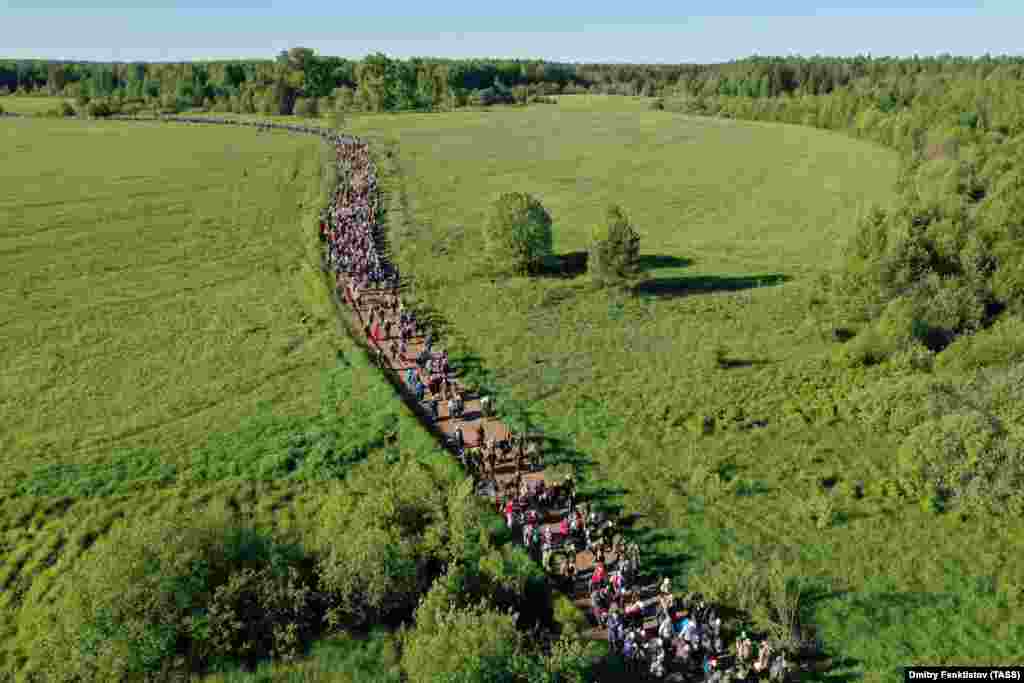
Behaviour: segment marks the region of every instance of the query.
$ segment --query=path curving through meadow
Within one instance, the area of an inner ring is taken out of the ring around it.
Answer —
[[[464,393],[465,401],[464,411],[458,415],[451,414],[445,400],[439,401],[437,420],[432,419],[423,402],[418,399],[408,371],[418,376],[420,371],[413,359],[426,351],[425,330],[417,327],[408,339],[405,353],[395,353],[391,347],[398,334],[378,334],[370,327],[372,311],[393,323],[397,322],[397,313],[384,307],[385,302],[402,299],[401,282],[380,282],[369,288],[344,269],[334,269],[325,249],[323,267],[340,317],[350,334],[372,359],[379,359],[381,369],[396,388],[399,396],[412,408],[426,428],[437,435],[443,447],[456,457],[460,454],[452,442],[456,429],[461,427],[468,448],[478,448],[487,442],[507,440],[512,432],[508,424],[496,416],[484,416],[480,395],[460,381],[457,367],[451,368],[452,381],[457,391]],[[163,116],[158,118],[112,117],[118,120],[147,122],[164,121],[188,124],[245,126],[262,130],[274,130],[318,136],[335,150],[358,147],[368,151],[368,144],[353,136],[340,134],[328,129],[302,125],[207,117]],[[549,488],[561,484],[552,472],[541,467],[522,467],[516,452],[512,451],[498,461],[492,472],[494,485],[481,493],[489,498],[499,513],[519,481],[526,483],[527,487],[543,482]],[[551,533],[563,550],[567,547],[577,574],[569,595],[581,610],[589,614],[591,610],[589,579],[594,569],[596,555],[589,549],[577,549],[566,544],[559,528],[565,508],[543,509],[542,528]],[[640,621],[641,638],[656,637],[657,621],[649,609]],[[647,607],[653,607],[656,586],[638,587]],[[585,637],[596,640],[605,640],[608,632],[599,625],[586,630]],[[382,225],[371,219],[368,229],[377,231],[383,243]],[[542,441],[538,435],[528,435],[530,444],[539,450]],[[668,680],[683,680],[683,671],[675,670],[667,675]],[[340,185],[333,194],[335,201],[344,194]],[[371,175],[376,179],[376,168],[369,159]],[[605,556],[618,562],[621,558],[613,553]],[[386,262],[386,254],[382,248],[379,258]],[[470,466],[470,475],[479,478]]]

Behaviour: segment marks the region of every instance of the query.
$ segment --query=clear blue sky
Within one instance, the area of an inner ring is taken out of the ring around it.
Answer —
[[[0,0],[0,57],[111,60],[181,60],[243,57],[268,58],[289,47],[306,46],[328,55],[359,57],[378,50],[394,57],[535,57],[553,60],[649,63],[716,62],[756,55],[849,55],[1024,54],[1024,0],[870,0],[858,3],[848,0],[720,0],[716,2],[627,0],[613,4],[602,0],[520,0],[516,2],[455,0],[428,2],[421,0],[180,0],[102,0],[88,4],[71,0]]]

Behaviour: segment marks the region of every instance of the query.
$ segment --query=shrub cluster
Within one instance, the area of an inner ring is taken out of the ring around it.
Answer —
[[[804,644],[804,635],[800,618],[805,610],[805,588],[799,576],[794,574],[791,561],[780,554],[767,555],[751,559],[728,553],[723,559],[690,579],[689,586],[713,603],[733,605],[748,616],[756,627],[785,649],[800,650]]]
[[[113,115],[115,112],[109,103],[103,100],[94,100],[89,102],[86,108],[86,111],[89,116],[93,118],[104,118]]]
[[[639,237],[623,210],[618,205],[612,205],[607,208],[605,224],[593,230],[588,260],[588,270],[596,283],[601,284],[625,283],[639,275]]]
[[[123,524],[92,546],[62,578],[60,599],[27,614],[28,651],[43,670],[37,672],[47,681],[118,680],[150,676],[185,666],[198,670],[220,659],[272,655],[284,657],[295,655],[314,627],[311,566],[297,547],[275,542],[267,533],[253,529],[224,511],[204,514],[187,522],[165,516]]]
[[[553,245],[552,218],[539,200],[526,193],[504,193],[493,204],[490,216],[484,230],[485,246],[494,266],[499,270],[509,269],[519,273],[536,272],[551,254]]]
[[[521,672],[506,680],[574,680],[555,673],[583,668],[591,655],[565,644],[559,663],[548,662],[535,643],[522,642],[517,633],[526,628],[554,629],[552,600],[542,571],[521,548],[501,544],[501,521],[475,493],[472,484],[449,459],[408,458],[396,464],[377,459],[361,463],[343,482],[335,482],[312,503],[309,523],[287,535],[253,527],[225,508],[211,509],[185,519],[160,516],[123,522],[82,554],[61,576],[51,596],[27,595],[21,617],[20,637],[39,680],[55,681],[140,679],[184,671],[199,672],[241,663],[247,667],[268,656],[285,661],[298,655],[323,628],[352,629],[417,619],[406,635],[406,670],[413,680],[436,680],[431,672],[449,670],[470,681],[478,661],[489,672],[492,666]]]
[[[999,369],[990,369],[969,379],[953,379],[925,374],[896,377],[874,384],[852,394],[847,405],[848,413],[871,428],[896,434],[901,441],[897,456],[895,485],[901,493],[925,501],[930,509],[941,510],[956,507],[963,512],[1024,513],[1024,497],[1020,492],[1024,477],[1024,404],[1024,362]]]

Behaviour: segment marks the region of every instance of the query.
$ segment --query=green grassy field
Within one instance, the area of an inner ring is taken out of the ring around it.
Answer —
[[[852,423],[831,418],[852,390],[878,378],[874,370],[850,371],[833,364],[832,313],[820,294],[817,275],[829,269],[864,203],[891,199],[898,160],[888,151],[834,134],[798,127],[688,118],[649,110],[643,101],[566,99],[557,107],[542,104],[522,111],[352,118],[349,127],[395,155],[383,161],[391,207],[389,228],[403,269],[414,276],[416,296],[433,303],[449,331],[446,342],[492,391],[527,411],[557,442],[558,457],[582,465],[598,498],[641,514],[637,535],[657,551],[656,568],[698,584],[719,560],[752,556],[754,547],[782,552],[809,584],[804,616],[813,619],[833,658],[826,677],[896,680],[903,665],[919,662],[1008,662],[1024,640],[1024,620],[1011,608],[1020,570],[1012,560],[1024,537],[1018,522],[1002,527],[942,518],[891,501],[872,488],[890,474],[895,444]],[[556,253],[580,251],[609,201],[624,205],[641,234],[646,274],[637,297],[594,291],[581,278],[492,279],[482,265],[480,231],[492,199],[502,191],[527,191],[539,197],[554,217]],[[815,506],[832,504],[832,523],[820,528],[813,519]],[[861,499],[851,493],[863,479],[870,494]]]
[[[435,451],[435,445],[342,331],[319,268],[315,220],[325,169],[318,140],[220,127],[8,119],[0,129],[6,156],[0,175],[0,252],[7,284],[0,294],[3,331],[0,337],[0,418],[3,422],[0,479],[0,679],[31,669],[20,629],[40,602],[49,598],[59,576],[116,521],[164,511],[185,515],[212,505],[230,505],[286,534],[311,514],[304,508],[322,486],[316,482],[342,476],[349,465],[386,449],[386,437],[396,437],[405,450]]]
[[[0,106],[4,111],[19,114],[36,114],[50,111],[59,106],[62,101],[72,101],[66,98],[55,97],[8,96],[0,98]]]
[[[318,189],[319,149],[314,141],[273,134],[254,139],[254,131],[108,123],[8,121],[2,132],[9,154],[0,178],[0,211],[4,217],[1,240],[8,283],[0,297],[4,328],[0,351],[5,385],[0,410],[4,424],[4,480],[44,463],[78,463],[107,458],[111,450],[123,447],[156,447],[174,457],[218,429],[235,425],[260,400],[271,400],[282,413],[300,413],[319,399],[307,386],[332,359],[333,348],[341,339],[303,237],[308,235],[310,210],[300,208]]]

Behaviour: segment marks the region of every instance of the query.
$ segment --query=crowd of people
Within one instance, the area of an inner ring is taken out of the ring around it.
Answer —
[[[655,587],[641,587],[640,546],[626,543],[615,521],[577,501],[577,491],[571,475],[555,486],[524,475],[539,467],[535,445],[506,428],[500,438],[488,436],[483,421],[495,412],[490,397],[480,399],[481,411],[470,420],[465,412],[466,394],[454,379],[447,351],[435,349],[435,336],[398,297],[399,271],[386,260],[377,220],[379,210],[375,167],[365,143],[338,137],[336,143],[340,185],[321,217],[320,236],[325,243],[325,262],[335,278],[341,297],[363,320],[363,330],[382,367],[395,367],[425,416],[436,423],[451,420],[449,444],[483,490],[490,494],[511,531],[568,595],[589,595],[591,624],[606,631],[611,650],[621,655],[636,673],[663,679],[670,671],[691,673],[714,683],[762,678],[782,679],[790,667],[783,652],[775,652],[766,640],[757,649],[743,631],[729,650],[724,647],[725,635],[717,609],[695,594],[676,598],[668,578]],[[414,338],[423,338],[423,349],[415,355],[410,351]],[[512,461],[503,484],[499,484],[499,471]]]

